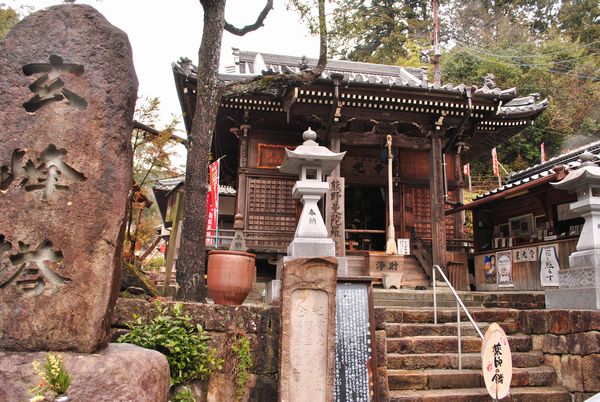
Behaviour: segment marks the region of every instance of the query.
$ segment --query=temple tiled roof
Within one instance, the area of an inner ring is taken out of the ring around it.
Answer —
[[[158,180],[153,186],[153,190],[164,191],[169,192],[173,190],[180,185],[182,185],[184,181],[184,176],[179,176],[179,177],[167,179]],[[233,187],[225,185],[219,185],[219,195],[235,195],[236,191]]]
[[[320,79],[329,80],[333,74],[343,74],[343,82],[348,83],[394,87],[402,87],[418,89],[434,92],[465,94],[469,89],[477,96],[508,101],[505,105],[501,107],[498,114],[506,115],[515,112],[529,112],[546,109],[547,101],[537,102],[539,94],[534,94],[516,99],[517,93],[515,88],[501,89],[493,85],[485,85],[479,87],[462,84],[447,83],[443,85],[432,84],[427,81],[426,70],[420,68],[406,67],[342,60],[335,60],[329,59]],[[234,64],[226,67],[224,72],[218,76],[223,83],[241,81],[264,74],[274,74],[286,73],[295,74],[301,72],[301,65],[305,63],[310,68],[317,66],[317,59],[257,52],[243,51],[233,48]],[[173,63],[174,71],[195,80],[197,69],[188,59],[183,59],[184,62]]]
[[[482,86],[446,83],[442,85],[430,84],[423,69],[339,60],[328,60],[327,65],[320,78],[308,87],[296,88],[292,97],[294,105],[332,105],[334,93],[334,74],[341,75],[340,96],[344,109],[363,110],[367,113],[411,113],[416,116],[421,115],[448,116],[452,118],[461,118],[469,122],[469,132],[465,132],[464,140],[467,146],[463,156],[466,162],[488,153],[490,149],[508,140],[524,129],[534,124],[535,118],[547,108],[548,102],[536,93],[518,97],[516,88],[502,89],[497,87],[492,74],[486,75]],[[263,74],[295,74],[303,69],[314,67],[318,60],[299,57],[233,50],[234,63],[218,76],[223,84],[248,80]],[[227,110],[243,109],[260,113],[280,113],[289,112],[290,104],[284,106],[283,91],[274,89],[259,93],[229,97],[221,102],[221,108]],[[195,105],[196,68],[188,58],[172,64],[177,89],[184,114],[184,121],[189,132]]]

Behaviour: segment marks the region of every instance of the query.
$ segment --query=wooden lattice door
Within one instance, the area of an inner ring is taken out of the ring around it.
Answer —
[[[295,202],[292,198],[292,187],[296,181],[287,179],[258,177],[248,177],[247,182],[246,223],[246,241],[250,249],[263,250],[284,251],[293,237],[296,224]]]

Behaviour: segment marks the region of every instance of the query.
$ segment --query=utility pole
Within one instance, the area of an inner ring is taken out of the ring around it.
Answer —
[[[434,54],[432,62],[434,69],[434,85],[441,85],[441,64],[440,60],[441,56],[441,51],[439,43],[439,30],[438,7],[438,0],[433,0],[433,11],[434,25],[433,40]]]

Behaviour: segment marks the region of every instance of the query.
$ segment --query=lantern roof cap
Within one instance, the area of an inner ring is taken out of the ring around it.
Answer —
[[[303,134],[304,143],[293,150],[286,149],[286,154],[283,163],[279,169],[282,173],[299,174],[301,170],[302,166],[308,165],[321,168],[323,175],[329,175],[338,165],[344,156],[346,152],[336,153],[330,151],[327,147],[321,146],[316,142],[317,134],[309,127]]]

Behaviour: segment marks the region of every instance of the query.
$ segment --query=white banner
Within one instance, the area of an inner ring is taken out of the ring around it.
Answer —
[[[558,273],[560,268],[557,251],[558,249],[558,244],[548,244],[550,245],[539,246],[540,274],[541,286],[559,286]]]
[[[512,251],[504,251],[502,252],[497,252],[496,255],[497,267],[498,287],[513,287],[512,266]]]

